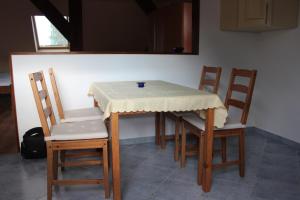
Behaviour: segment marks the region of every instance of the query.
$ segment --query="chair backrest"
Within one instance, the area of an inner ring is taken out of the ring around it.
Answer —
[[[221,75],[222,69],[221,67],[217,67],[203,66],[201,76],[199,87],[200,90],[206,89],[204,88],[208,86],[212,87],[212,91],[213,93],[217,93],[219,88],[219,84]],[[214,74],[214,78],[211,78],[207,79],[208,75],[209,74]]]
[[[52,88],[54,94],[55,100],[57,106],[58,112],[60,119],[64,119],[65,118],[63,109],[60,97],[58,90],[58,87],[57,86],[55,77],[54,72],[52,68],[49,69],[49,74],[51,82]]]
[[[50,131],[50,127],[56,124],[56,122],[51,103],[47,88],[45,81],[43,72],[35,72],[37,73],[33,73],[29,74],[29,77],[33,93],[37,108],[40,120],[43,130],[45,136],[49,136],[51,135]],[[51,126],[48,124],[48,119],[50,119]],[[39,89],[38,83],[39,84],[41,89]]]
[[[239,69],[233,68],[231,74],[231,76],[227,93],[225,101],[225,105],[228,110],[230,106],[232,106],[242,110],[242,115],[240,121],[242,124],[246,124],[251,103],[256,77],[257,71],[255,70]],[[239,100],[232,98],[233,92],[237,92],[245,94],[245,97],[244,101]],[[236,83],[237,78],[244,78],[248,79],[248,84],[244,85],[245,84]]]

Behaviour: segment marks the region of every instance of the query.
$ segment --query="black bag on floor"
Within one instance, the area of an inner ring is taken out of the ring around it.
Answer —
[[[23,137],[23,141],[21,144],[21,155],[26,159],[45,158],[47,154],[46,153],[46,144],[44,140],[44,136],[43,131],[41,127],[36,127],[29,130],[25,133]]]

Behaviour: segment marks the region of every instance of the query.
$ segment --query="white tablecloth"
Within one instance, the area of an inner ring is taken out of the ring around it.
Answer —
[[[110,113],[121,112],[139,112],[137,111],[154,112],[189,111],[204,110],[208,108],[215,108],[215,116],[214,125],[218,128],[223,128],[227,115],[227,111],[218,95],[211,93],[183,86],[162,81],[145,81],[145,88],[138,88],[136,81],[124,81],[122,82],[98,82],[92,83],[89,89],[89,95],[94,97],[94,98],[99,104],[101,109],[104,113],[104,119],[109,117]]]

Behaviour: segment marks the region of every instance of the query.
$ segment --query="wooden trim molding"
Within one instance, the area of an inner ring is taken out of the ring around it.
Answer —
[[[9,60],[9,68],[11,79],[11,86],[10,88],[11,92],[10,90],[11,96],[11,106],[14,122],[16,131],[17,145],[17,151],[20,152],[20,143],[18,127],[17,119],[16,106],[15,100],[14,85],[14,79],[12,65],[12,55],[10,55]]]
[[[12,52],[9,54],[14,55],[69,55],[88,54],[93,54],[97,55],[106,54],[125,54],[134,55],[132,54],[141,55],[197,55],[199,54],[191,53],[166,53],[152,52],[146,53],[148,52],[134,52],[136,51],[129,52],[125,52],[117,51],[119,52],[103,51],[83,51],[61,52],[52,51],[46,52],[41,51],[39,52]]]

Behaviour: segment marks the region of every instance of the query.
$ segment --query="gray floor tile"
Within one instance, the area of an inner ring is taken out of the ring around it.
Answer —
[[[242,179],[239,175],[238,167],[234,166],[216,170],[213,171],[213,183],[211,192],[207,193],[203,193],[201,188],[197,183],[197,157],[188,157],[186,167],[180,169],[180,163],[173,160],[174,143],[168,143],[164,150],[152,143],[125,145],[121,145],[121,179],[122,199],[127,200],[175,200],[180,199],[197,200],[201,199],[206,200],[233,200],[237,199],[248,200],[264,200],[271,199],[280,200],[299,199],[300,193],[300,151],[283,143],[279,140],[266,138],[265,136],[252,131],[255,129],[248,129],[246,135],[246,175]],[[0,200],[46,200],[46,160],[25,160],[18,154],[14,155],[0,155]],[[53,189],[53,200],[82,200],[99,200],[104,199],[104,192],[102,186],[66,186]],[[70,178],[91,178],[102,177],[102,169],[96,166],[92,167],[68,168],[63,173],[59,173],[59,177]],[[238,155],[238,151],[237,138],[228,140],[228,159],[235,159]],[[214,162],[220,162],[220,156],[216,154],[214,158]],[[218,147],[218,140],[216,144]]]
[[[155,194],[155,200],[170,200],[195,199],[200,199],[200,198],[203,193],[201,187],[199,186],[194,182],[184,182],[176,180],[167,180],[160,186],[158,190]]]
[[[263,179],[258,181],[256,185],[252,194],[252,197],[257,197],[265,199],[284,200],[299,200],[300,195],[299,184],[283,183],[279,181],[269,180]]]
[[[130,171],[128,175],[127,176],[130,180],[135,181],[136,179],[143,180],[144,178],[144,182],[145,182],[151,185],[156,185],[161,183],[166,179],[172,174],[172,169],[162,168],[158,166],[144,164]]]
[[[53,190],[53,200],[104,200],[104,191],[102,186],[91,185],[87,185],[85,186],[66,186],[55,188]],[[47,199],[46,196],[42,197],[46,200]]]
[[[249,198],[252,192],[253,186],[249,185],[244,182],[227,180],[221,179],[217,179],[213,180],[213,183],[211,192],[207,193],[205,193],[201,196],[217,199],[245,199]],[[240,198],[235,198],[235,197],[239,197]]]
[[[213,174],[213,178],[217,180],[221,180],[234,182],[237,183],[246,184],[249,186],[253,186],[256,182],[257,178],[256,177],[256,172],[246,168],[245,173],[245,177],[240,177],[239,172],[239,170],[237,166],[233,166],[223,169],[215,170]]]
[[[297,168],[299,167],[298,163],[299,159],[298,156],[285,155],[272,153],[266,153],[268,152],[264,153],[261,163],[261,166],[265,166],[266,165],[271,166],[275,166],[277,167],[289,169],[290,168]]]
[[[298,150],[285,144],[280,141],[274,140],[267,140],[265,148],[265,152],[270,153],[272,153],[280,155],[292,156],[296,156],[298,152]]]
[[[257,173],[257,177],[260,179],[265,179],[273,181],[277,181],[283,183],[287,183],[299,185],[299,189],[300,187],[300,172],[299,168],[294,169],[290,168],[291,169],[286,168],[282,168],[274,166],[270,166],[266,167],[260,167]]]
[[[192,183],[196,183],[197,181],[197,165],[186,165],[186,167],[182,168],[178,167],[173,170],[173,173],[169,178],[170,181],[174,181],[172,180],[179,182]]]
[[[154,194],[157,190],[157,189],[161,182],[160,182],[156,184],[151,184],[151,182],[148,178],[138,177],[135,177],[131,178],[126,178],[122,180],[122,195],[123,199],[133,200],[137,200],[139,199],[144,200],[154,198]]]

